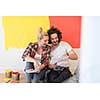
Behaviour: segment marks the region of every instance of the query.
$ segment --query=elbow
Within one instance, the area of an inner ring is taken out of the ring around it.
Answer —
[[[73,57],[73,60],[78,60],[78,55],[76,53]]]
[[[75,54],[74,60],[78,60],[78,56],[76,55]]]
[[[78,55],[74,54],[75,55],[71,55],[68,57],[72,60],[78,60]]]

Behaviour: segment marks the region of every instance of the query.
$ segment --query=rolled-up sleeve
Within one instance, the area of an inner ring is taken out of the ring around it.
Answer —
[[[25,57],[28,55],[31,55],[32,47],[32,43],[29,43],[29,44],[25,50],[22,56],[23,61],[25,61]]]
[[[49,64],[50,58],[51,47],[48,46],[48,47],[44,49],[41,61],[41,64],[44,64],[46,66]]]

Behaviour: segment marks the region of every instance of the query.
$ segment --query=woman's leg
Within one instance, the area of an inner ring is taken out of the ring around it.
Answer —
[[[26,77],[26,82],[28,83],[32,83],[32,73],[25,73]]]
[[[26,78],[26,82],[28,83],[32,83],[33,76],[34,74],[33,73],[29,73],[25,72]],[[34,69],[34,64],[30,62],[26,62],[26,65],[25,70]]]
[[[41,71],[39,75],[39,79],[40,81],[44,80],[45,76],[45,74],[46,70],[44,69],[42,70]]]
[[[33,83],[37,83],[39,79],[38,77],[38,73],[33,73],[33,77],[32,81]]]

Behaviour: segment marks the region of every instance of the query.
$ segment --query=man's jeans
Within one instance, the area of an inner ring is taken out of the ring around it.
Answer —
[[[72,77],[72,75],[69,69],[69,67],[66,68],[65,67],[62,71],[58,70],[60,71],[56,71],[52,69],[51,69],[50,73],[48,75],[48,83],[59,83],[63,82],[71,77]]]

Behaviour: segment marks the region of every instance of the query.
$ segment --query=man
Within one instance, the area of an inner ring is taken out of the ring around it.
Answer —
[[[75,52],[72,48],[67,42],[61,41],[62,37],[62,33],[57,28],[51,27],[52,28],[47,31],[47,32],[49,36],[49,44],[51,44],[51,57],[50,66],[49,66],[51,69],[50,73],[48,75],[48,82],[53,83],[57,83],[62,82],[67,79],[71,77],[72,75],[69,69],[69,63],[68,59],[77,60],[78,58],[77,54]]]

